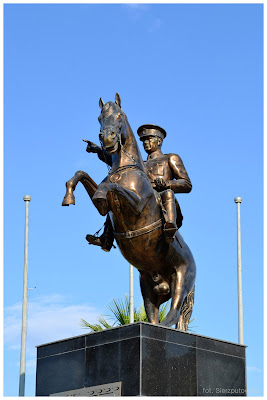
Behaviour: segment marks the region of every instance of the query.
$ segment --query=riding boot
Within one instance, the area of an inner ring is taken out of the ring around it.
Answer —
[[[165,237],[165,241],[168,243],[172,243],[174,239],[175,234],[178,229],[176,223],[176,207],[174,194],[172,190],[169,189],[162,192],[161,197],[162,197],[163,207],[165,208],[166,212],[164,216],[165,220],[164,229]]]
[[[103,251],[109,252],[113,245],[114,237],[112,224],[110,218],[108,213],[106,221],[104,225],[104,231],[102,235],[98,237],[93,235],[87,235],[86,238],[89,244],[100,246]]]

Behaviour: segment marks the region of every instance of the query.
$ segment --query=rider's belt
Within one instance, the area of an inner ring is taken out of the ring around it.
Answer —
[[[114,232],[113,231],[115,238],[133,238],[147,233],[151,232],[156,229],[162,226],[162,219],[159,219],[159,220],[147,226],[133,231],[129,231],[124,233],[120,233]]]

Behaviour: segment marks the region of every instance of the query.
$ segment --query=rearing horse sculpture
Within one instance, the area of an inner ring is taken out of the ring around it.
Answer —
[[[101,215],[110,214],[115,238],[122,254],[128,262],[137,268],[140,273],[140,286],[149,323],[159,324],[159,306],[171,298],[171,305],[166,319],[160,324],[169,327],[175,324],[178,329],[186,330],[192,311],[196,270],[194,259],[190,250],[180,233],[176,232],[174,241],[170,244],[165,242],[163,227],[163,218],[159,195],[153,188],[145,170],[139,148],[126,116],[121,108],[120,97],[116,94],[115,103],[111,102],[104,103],[101,98],[99,103],[101,110],[99,118],[101,129],[99,137],[103,148],[112,158],[112,167],[107,176],[98,186],[86,172],[79,171],[66,184],[67,190],[62,205],[67,206],[75,203],[73,192],[79,181],[83,184],[95,206]]]

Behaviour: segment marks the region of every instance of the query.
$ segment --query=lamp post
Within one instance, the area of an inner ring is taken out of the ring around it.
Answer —
[[[24,272],[23,295],[22,319],[21,343],[20,371],[19,390],[19,396],[25,396],[25,380],[26,358],[26,345],[27,323],[27,301],[28,279],[28,230],[29,208],[29,203],[31,200],[31,196],[27,195],[22,198],[25,202],[25,235],[24,258]]]
[[[240,218],[240,205],[242,201],[242,197],[236,197],[234,200],[237,205],[237,265],[238,287],[238,330],[239,344],[244,344],[243,333],[243,312],[242,291],[242,280],[241,259],[241,239]]]

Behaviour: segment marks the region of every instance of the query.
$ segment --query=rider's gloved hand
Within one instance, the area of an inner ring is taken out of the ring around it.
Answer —
[[[166,183],[163,178],[156,178],[154,181],[154,185],[153,185],[157,191],[161,191],[159,192],[166,190],[168,187]]]
[[[86,139],[87,144],[88,142],[86,150],[89,153],[99,153],[100,150],[101,152],[101,148],[97,145],[94,143],[90,141],[87,141]]]

